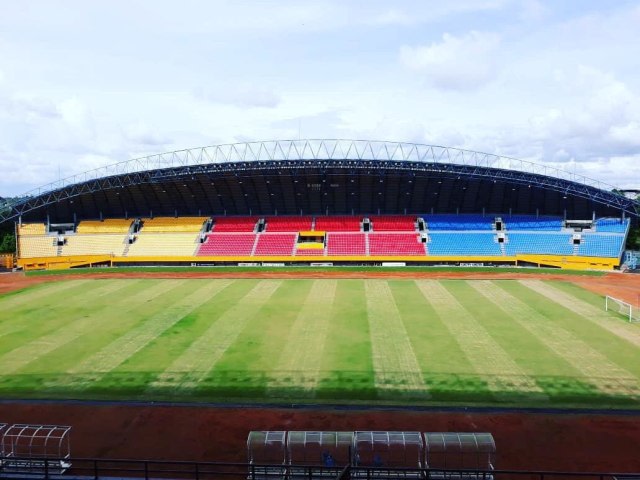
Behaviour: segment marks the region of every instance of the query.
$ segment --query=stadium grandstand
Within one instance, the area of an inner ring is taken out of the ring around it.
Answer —
[[[403,143],[338,140],[304,140],[243,143],[199,148],[161,154],[110,165],[47,185],[10,202],[9,207],[0,213],[0,222],[16,222],[18,265],[24,269],[61,268],[96,265],[222,265],[271,263],[292,264],[383,264],[387,262],[410,265],[519,265],[582,269],[614,269],[620,266],[629,229],[638,222],[639,203],[622,195],[611,186],[564,171],[516,159],[460,149]]]

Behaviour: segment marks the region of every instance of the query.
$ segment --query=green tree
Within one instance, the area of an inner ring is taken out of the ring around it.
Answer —
[[[640,225],[636,225],[631,227],[628,235],[626,245],[626,249],[631,250],[640,250]]]
[[[14,231],[14,225],[11,223],[6,223],[1,225],[0,226],[0,253],[15,253],[16,249],[16,243]]]

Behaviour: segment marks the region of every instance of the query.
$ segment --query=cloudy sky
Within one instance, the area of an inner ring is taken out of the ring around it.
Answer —
[[[71,174],[134,157],[176,149],[240,141],[299,138],[349,138],[408,141],[460,147],[548,163],[622,187],[640,186],[640,1],[455,0],[379,1],[375,0],[173,1],[17,1],[0,0],[0,196],[11,196]]]

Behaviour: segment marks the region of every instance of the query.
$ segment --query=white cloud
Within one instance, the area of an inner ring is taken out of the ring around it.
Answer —
[[[581,66],[571,75],[567,75],[566,81],[578,92],[582,101],[563,109],[550,109],[545,115],[531,117],[531,139],[541,143],[546,158],[558,161],[572,160],[581,161],[590,161],[594,158],[606,156],[623,156],[640,152],[640,95],[630,90],[625,83],[592,67]]]
[[[0,19],[0,159],[0,195],[7,196],[85,169],[162,151],[236,141],[294,137],[332,137],[401,140],[448,145],[508,155],[564,167],[616,184],[637,183],[640,158],[640,75],[633,61],[640,47],[640,7],[622,4],[569,2],[562,7],[542,0],[462,0],[454,2],[407,0],[390,4],[381,0],[321,0],[310,5],[291,0],[204,3],[188,0],[176,4],[165,2],[105,5],[72,0],[62,8],[42,0],[35,0],[30,9],[11,2]]]
[[[196,88],[193,95],[198,99],[221,104],[226,104],[241,107],[276,108],[281,102],[281,98],[272,90],[266,87],[255,84],[244,83],[237,85],[219,86],[215,88]]]
[[[486,83],[494,77],[496,68],[495,53],[500,44],[500,35],[493,33],[472,31],[462,36],[455,36],[444,32],[441,42],[431,44],[427,46],[403,46],[400,50],[400,61],[406,67],[424,75],[427,82],[436,87],[443,89],[460,90],[475,89]]]

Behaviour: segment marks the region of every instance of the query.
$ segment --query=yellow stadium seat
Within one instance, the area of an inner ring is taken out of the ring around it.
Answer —
[[[46,227],[44,223],[34,223],[32,224],[23,224],[19,226],[18,233],[20,235],[46,235]]]
[[[102,221],[81,221],[76,228],[77,233],[81,234],[120,233],[127,233],[132,223],[132,219],[106,219]]]
[[[143,232],[138,235],[136,241],[129,246],[127,257],[144,256],[194,256],[199,245],[197,232],[185,233],[182,232],[172,233]]]
[[[142,231],[147,233],[154,232],[191,232],[196,233],[200,231],[203,224],[210,217],[156,217],[152,219],[148,218],[142,219],[143,224]]]
[[[61,256],[90,255],[107,255],[122,256],[127,243],[127,235],[111,233],[109,234],[82,234],[70,235],[65,237],[65,244],[61,249]]]
[[[19,254],[20,258],[47,257],[53,257],[57,256],[57,239],[55,236],[39,235],[19,235],[18,242]]]

